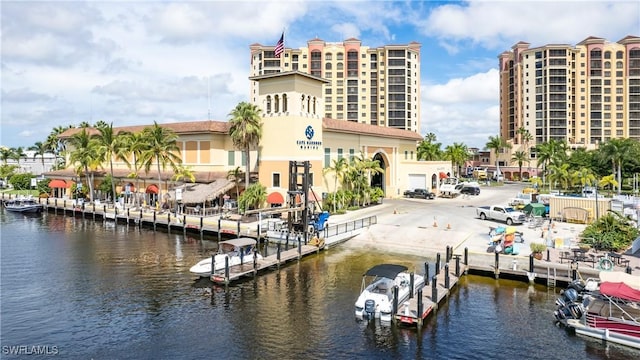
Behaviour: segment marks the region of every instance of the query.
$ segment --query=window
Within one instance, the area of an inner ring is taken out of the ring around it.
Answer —
[[[326,168],[330,167],[330,148],[325,148],[324,151],[324,167]]]
[[[272,187],[280,187],[280,173],[273,173],[272,176]]]
[[[349,162],[351,162],[352,163],[356,156],[356,152],[355,149],[349,149]]]
[[[228,151],[228,165],[231,166],[235,165],[235,151]]]
[[[343,150],[342,148],[338,148],[337,150],[337,154],[338,160],[339,160],[343,158]]]
[[[241,152],[241,164],[242,166],[246,166],[247,161],[246,157],[246,153],[244,152],[245,151]]]

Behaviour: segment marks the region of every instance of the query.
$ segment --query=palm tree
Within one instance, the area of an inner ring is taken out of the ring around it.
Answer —
[[[570,185],[571,178],[571,174],[569,172],[569,164],[565,163],[553,162],[549,167],[549,181],[555,183],[559,183],[562,189],[569,189]]]
[[[553,139],[545,143],[539,144],[536,148],[537,158],[538,160],[537,165],[543,165],[543,183],[544,181],[544,177],[547,173],[547,169],[552,162],[565,162],[568,160],[567,151],[568,146],[566,142]]]
[[[18,166],[19,168],[20,166],[20,161],[21,159],[25,159],[27,156],[25,152],[24,151],[23,147],[19,147],[15,148],[11,148],[11,154],[10,158],[16,161]]]
[[[496,174],[500,174],[499,163],[499,152],[502,152],[506,148],[512,147],[500,136],[489,136],[489,141],[485,144],[486,149],[491,151],[493,150],[496,156]]]
[[[621,191],[622,177],[622,169],[624,162],[628,160],[634,146],[634,140],[627,138],[623,139],[612,139],[608,141],[600,147],[602,154],[607,160],[611,161],[613,174],[616,175],[617,189],[617,194],[619,195]]]
[[[129,178],[136,178],[136,192],[138,192],[139,186],[139,171],[141,167],[141,156],[146,150],[148,146],[147,141],[146,141],[142,132],[136,133],[124,133],[122,139],[122,146],[119,155],[127,165],[133,171],[126,176]],[[136,206],[139,206],[139,196],[136,195]],[[129,161],[129,156],[131,157],[132,161]]]
[[[430,133],[425,136],[424,140],[420,143],[417,149],[417,154],[418,160],[422,160],[431,161],[440,160],[442,157],[441,143],[436,143],[436,136],[432,133]]]
[[[27,149],[30,150],[34,151],[34,154],[33,159],[35,160],[38,155],[41,157],[41,160],[43,172],[45,171],[44,167],[45,167],[44,159],[44,155],[47,151],[47,149],[46,145],[41,142],[37,142],[32,146]]]
[[[574,171],[574,176],[579,183],[580,183],[582,188],[587,187],[585,186],[590,186],[596,183],[596,179],[591,169],[585,168],[581,168],[581,169]]]
[[[90,136],[86,128],[83,128],[80,132],[73,134],[69,139],[69,144],[74,148],[70,155],[70,162],[73,164],[77,164],[78,174],[81,175],[84,171],[89,188],[89,197],[92,202],[93,200],[93,181],[89,179],[90,169],[93,169],[98,158],[97,141]]]
[[[115,202],[116,197],[115,180],[113,172],[113,157],[120,158],[124,158],[123,151],[124,147],[123,138],[119,136],[125,136],[125,132],[120,132],[116,134],[113,129],[113,123],[108,124],[102,124],[97,128],[98,133],[95,137],[97,141],[97,149],[101,159],[109,163],[111,179],[112,195]]]
[[[529,162],[528,157],[526,151],[519,150],[514,152],[512,156],[511,161],[514,161],[518,163],[519,171],[519,179],[522,180],[522,166],[525,161]]]
[[[155,121],[154,126],[143,128],[143,137],[147,143],[147,146],[141,154],[141,161],[144,165],[147,172],[155,162],[157,170],[159,192],[162,183],[161,174],[161,170],[170,165],[175,170],[177,165],[181,164],[180,150],[177,144],[177,140],[178,136],[170,129],[159,126]]]
[[[334,209],[334,214],[337,210],[336,206],[337,200],[337,186],[339,179],[342,183],[348,164],[346,158],[342,157],[332,160],[333,166],[323,169],[323,173],[334,172],[334,203],[333,201]]]
[[[469,153],[468,149],[465,144],[459,143],[455,143],[454,141],[454,145],[450,145],[445,148],[445,157],[451,161],[452,165],[456,171],[458,178],[460,175],[460,168],[464,165],[465,161],[469,159]]]
[[[384,169],[380,166],[380,162],[369,157],[365,157],[363,153],[361,153],[356,166],[361,176],[363,184],[362,191],[363,205],[367,205],[369,200],[370,191],[369,190],[371,187],[371,176],[380,173],[384,173]]]
[[[610,188],[612,189],[618,186],[620,184],[615,180],[615,176],[616,175],[612,174],[611,175],[605,176],[598,182],[598,186],[604,188],[608,186],[612,187]]]
[[[188,167],[181,165],[177,165],[179,166],[176,166],[175,172],[172,178],[173,181],[177,182],[182,181],[183,183],[183,193],[186,188],[186,180],[190,181],[191,183],[195,183],[196,178],[193,171],[190,167]]]
[[[66,127],[61,126],[55,127],[50,134],[49,134],[45,143],[48,150],[55,155],[56,161],[55,168],[60,169],[61,167],[64,168],[63,163],[61,164],[65,159],[60,156],[65,150],[65,146],[64,142],[60,141],[59,136],[61,134],[65,131],[74,127],[70,125]]]
[[[228,171],[226,176],[227,180],[234,181],[236,190],[236,199],[239,199],[239,183],[241,180],[243,176],[243,171],[239,168],[241,167],[235,167],[237,168]]]
[[[246,164],[245,175],[245,187],[249,187],[251,167],[250,156],[250,151],[259,145],[262,135],[261,110],[256,105],[245,102],[241,102],[230,112],[230,133],[232,141],[235,147],[245,153]]]
[[[0,147],[0,158],[5,166],[6,164],[7,166],[8,159],[11,159],[12,153],[12,149],[9,148],[5,146],[1,146],[3,147]]]

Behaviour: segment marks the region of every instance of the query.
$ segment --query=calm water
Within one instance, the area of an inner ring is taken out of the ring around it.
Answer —
[[[34,352],[34,346],[64,359],[162,359],[181,358],[246,359],[517,359],[623,359],[640,358],[638,351],[569,334],[552,323],[552,312],[557,294],[543,287],[479,277],[465,277],[446,305],[418,333],[415,329],[393,328],[358,322],[354,318],[353,305],[359,293],[362,275],[370,266],[383,262],[399,262],[414,268],[426,259],[354,251],[339,247],[284,267],[278,272],[267,273],[224,290],[205,281],[197,281],[188,271],[189,267],[217,248],[216,241],[129,227],[51,214],[32,217],[2,211],[0,215],[1,235],[1,281],[0,286],[1,358],[12,358],[16,346],[23,346],[22,353]]]

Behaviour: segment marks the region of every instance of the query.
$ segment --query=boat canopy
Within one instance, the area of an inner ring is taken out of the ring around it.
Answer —
[[[363,276],[374,276],[387,278],[391,279],[395,279],[398,274],[408,270],[406,266],[394,264],[381,264],[373,267],[368,270]]]
[[[599,275],[600,281],[603,282],[624,283],[628,286],[637,290],[640,290],[640,276],[629,274],[625,273],[627,272],[615,271],[611,272],[601,271]]]
[[[246,237],[242,237],[242,238],[233,239],[224,241],[222,241],[218,244],[221,246],[226,244],[231,245],[235,247],[241,247],[253,245],[256,245],[257,241],[254,239]]]
[[[636,290],[622,282],[604,282],[600,284],[600,292],[605,295],[622,299],[635,302],[640,302],[640,290]]]

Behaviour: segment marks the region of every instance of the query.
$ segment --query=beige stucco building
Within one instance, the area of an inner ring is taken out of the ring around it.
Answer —
[[[433,162],[417,161],[417,145],[422,139],[420,135],[412,131],[326,118],[322,117],[323,102],[322,91],[325,80],[302,72],[292,71],[251,77],[251,81],[260,83],[256,104],[261,109],[263,134],[259,147],[250,154],[252,175],[267,188],[267,194],[279,193],[281,201],[287,201],[287,191],[289,187],[289,161],[309,161],[311,166],[309,184],[319,201],[322,195],[335,190],[335,173],[326,170],[336,159],[344,158],[348,161],[357,156],[377,160],[384,172],[371,177],[371,185],[380,187],[387,198],[401,196],[404,190],[420,187],[437,190],[440,173],[451,174],[451,162]],[[178,136],[178,144],[183,165],[193,170],[200,190],[205,190],[206,200],[214,199],[228,191],[231,196],[235,195],[233,184],[227,180],[227,173],[237,167],[243,170],[246,163],[242,152],[234,148],[229,133],[229,123],[220,121],[196,121],[160,125],[174,131]],[[114,165],[116,178],[121,190],[138,188],[151,196],[160,195],[173,187],[172,172],[164,171],[161,176],[163,184],[158,184],[157,173],[153,168],[147,173],[140,172],[139,184],[126,176],[132,172],[123,161],[116,161]],[[73,179],[75,173],[73,169],[47,173],[50,178]],[[132,132],[142,131],[144,126],[116,128]],[[81,129],[71,129],[61,135],[64,139]],[[104,175],[109,171],[102,169],[97,176]],[[270,199],[279,198],[272,195]]]

